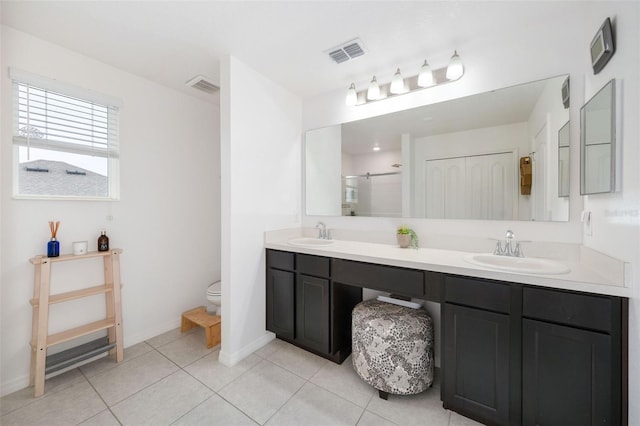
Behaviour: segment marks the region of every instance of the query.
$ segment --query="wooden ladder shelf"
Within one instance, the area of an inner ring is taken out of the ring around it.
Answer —
[[[119,255],[123,252],[120,248],[102,252],[92,252],[82,255],[64,255],[56,257],[37,256],[29,260],[35,266],[34,279],[34,294],[31,302],[33,309],[31,353],[30,386],[34,386],[34,397],[42,396],[44,392],[45,375],[108,351],[116,356],[116,363],[123,360],[123,343]],[[107,318],[54,334],[48,334],[49,305],[100,294],[105,294]],[[58,294],[50,295],[51,267],[53,263],[99,257],[103,258],[105,284]],[[48,356],[46,348],[105,329],[107,330],[107,337],[100,339]]]

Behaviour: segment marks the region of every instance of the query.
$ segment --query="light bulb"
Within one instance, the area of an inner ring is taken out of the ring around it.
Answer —
[[[353,84],[352,82],[347,92],[345,103],[348,106],[355,106],[357,103],[358,98],[355,86],[354,82]]]
[[[378,144],[375,144],[373,148],[373,151],[380,151],[381,148],[380,147]]]
[[[456,80],[460,78],[464,73],[464,68],[459,56],[458,57],[457,51],[454,51],[454,55],[451,58],[449,63],[447,67],[446,76],[447,80]]]
[[[380,96],[380,89],[375,76],[374,76],[368,88],[367,95],[367,99],[370,100],[377,100]]]
[[[435,82],[434,83],[433,73],[431,69],[426,60],[425,60],[419,72],[417,85],[422,88],[433,86]]]
[[[390,92],[393,94],[400,94],[405,92],[405,84],[399,69],[399,67],[396,72],[393,76],[390,87]]]

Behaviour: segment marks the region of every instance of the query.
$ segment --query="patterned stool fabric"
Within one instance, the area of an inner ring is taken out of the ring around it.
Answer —
[[[375,300],[366,300],[355,306],[352,313],[352,359],[354,369],[361,378],[380,392],[380,396],[386,400],[386,393],[405,395],[420,393],[433,384],[434,375],[433,326],[430,316],[423,309],[415,309]]]

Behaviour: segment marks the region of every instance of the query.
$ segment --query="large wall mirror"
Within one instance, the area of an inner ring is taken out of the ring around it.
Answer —
[[[334,126],[308,131],[305,136],[305,165],[306,215],[400,217],[413,218],[481,219],[540,221],[567,221],[569,217],[569,193],[559,193],[560,136],[569,139],[569,109],[564,107],[562,100],[562,85],[569,76],[564,75],[538,81]],[[531,165],[529,177],[521,176],[521,160]],[[520,187],[528,179],[530,191]]]
[[[616,80],[611,80],[581,108],[581,195],[614,192],[620,181],[619,177],[620,168],[616,167],[618,154],[616,150]]]

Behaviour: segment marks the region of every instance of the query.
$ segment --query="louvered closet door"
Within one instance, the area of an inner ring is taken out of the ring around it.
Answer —
[[[506,220],[514,218],[514,197],[515,187],[513,154],[510,152],[466,157],[466,218],[473,219],[490,219]]]
[[[432,160],[427,160],[425,168],[425,210],[427,218],[465,218],[465,173],[465,158],[452,158],[454,159]]]
[[[425,168],[425,210],[427,218],[468,219],[494,219],[505,220],[512,219],[517,213],[514,207],[514,201],[516,184],[513,152],[502,153],[436,160],[427,160]]]

